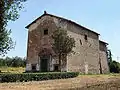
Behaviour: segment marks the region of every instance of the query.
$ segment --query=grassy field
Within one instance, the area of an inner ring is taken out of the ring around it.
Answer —
[[[0,90],[27,90],[120,90],[120,74],[108,74],[106,75],[79,75],[78,77],[67,79],[60,79],[52,80],[44,81],[40,81],[24,82],[8,83],[0,83]]]
[[[0,83],[0,90],[120,90],[120,74],[104,74],[102,75],[79,75],[78,77],[67,79],[60,79],[44,81],[39,81],[23,82],[7,83]],[[25,71],[25,68],[21,67],[17,68],[11,67],[0,67],[1,72],[8,73],[21,73]]]
[[[0,67],[0,71],[3,73],[21,73],[25,72],[25,68],[21,67]]]

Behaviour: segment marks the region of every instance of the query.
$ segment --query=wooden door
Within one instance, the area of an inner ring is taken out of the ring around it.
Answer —
[[[47,71],[48,67],[48,59],[41,59],[41,72],[47,72],[48,70]]]

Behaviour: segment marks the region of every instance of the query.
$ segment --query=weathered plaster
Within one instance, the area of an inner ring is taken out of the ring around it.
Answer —
[[[58,29],[59,28],[63,28],[61,29],[67,30],[68,35],[69,35],[74,38],[76,42],[76,46],[73,50],[75,51],[75,54],[68,55],[67,58],[67,59],[64,65],[62,63],[62,71],[78,71],[82,73],[100,73],[100,69],[99,60],[101,57],[102,69],[104,73],[105,73],[109,71],[108,68],[107,60],[105,51],[101,51],[100,49],[100,45],[101,45],[99,42],[99,35],[95,33],[88,30],[82,28],[77,25],[74,24],[63,19],[46,15],[39,19],[29,27],[28,34],[28,46],[27,59],[27,63],[33,64],[37,64],[37,71],[38,70],[40,70],[39,66],[40,68],[40,60],[39,56],[43,54],[41,53],[40,53],[43,48],[47,48],[48,51],[49,49],[49,53],[53,55],[52,56],[49,62],[49,69],[50,71],[54,71],[54,64],[59,64],[59,63],[58,59],[54,57],[53,52],[51,46],[51,44],[53,41],[51,37],[52,32]],[[43,33],[44,29],[48,29],[48,35],[43,35]],[[86,34],[88,39],[87,42],[84,38],[84,37]],[[28,66],[26,66],[27,68],[28,70]]]

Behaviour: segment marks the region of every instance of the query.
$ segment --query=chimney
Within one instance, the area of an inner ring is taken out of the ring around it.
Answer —
[[[47,14],[46,10],[45,12],[44,10],[44,14]]]

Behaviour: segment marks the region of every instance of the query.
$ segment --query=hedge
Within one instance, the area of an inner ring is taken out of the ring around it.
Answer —
[[[59,79],[72,78],[77,76],[80,74],[77,72],[62,72],[60,73],[23,73],[19,74],[7,73],[0,74],[0,82],[20,82],[35,81],[50,80],[55,79]]]

